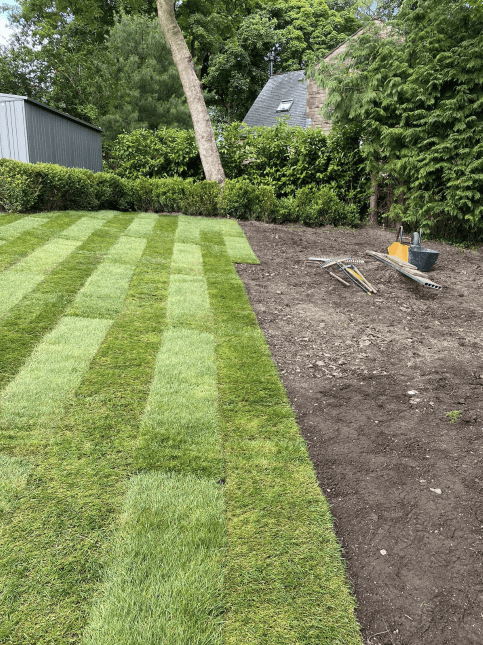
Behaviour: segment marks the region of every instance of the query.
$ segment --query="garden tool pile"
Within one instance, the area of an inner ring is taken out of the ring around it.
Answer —
[[[417,283],[435,290],[442,290],[441,286],[429,279],[426,274],[434,265],[438,257],[439,252],[421,246],[421,231],[412,234],[410,245],[403,244],[403,228],[399,227],[396,242],[390,245],[387,254],[373,251],[366,251],[372,258],[396,270]],[[364,264],[364,260],[355,260],[350,257],[328,258],[311,257],[308,261],[316,262],[327,271],[330,276],[346,286],[351,286],[351,282],[370,295],[378,292],[355,265]],[[342,272],[337,275],[334,271],[336,267]]]
[[[344,258],[309,258],[309,261],[314,261],[319,263],[322,268],[326,269],[330,276],[346,286],[351,286],[351,282],[368,294],[377,293],[377,291],[373,286],[363,275],[356,265],[364,264],[364,260],[353,260],[349,257]],[[344,276],[344,278],[329,270],[329,268],[335,269],[336,266]]]

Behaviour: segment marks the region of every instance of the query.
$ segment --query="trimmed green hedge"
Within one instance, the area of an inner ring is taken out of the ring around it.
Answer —
[[[233,123],[215,131],[217,145],[226,177],[231,180],[244,179],[254,185],[271,187],[277,198],[294,197],[297,190],[306,186],[330,187],[340,200],[346,203],[354,203],[363,212],[367,211],[369,181],[360,152],[360,137],[357,129],[353,127],[334,129],[328,136],[321,129],[306,129],[289,125],[281,119],[274,127],[248,127],[241,123]],[[120,177],[128,179],[181,177],[201,181],[204,175],[193,131],[160,128],[156,131],[140,130],[121,135],[112,143],[104,147],[104,161],[107,169]]]
[[[336,225],[356,225],[359,221],[359,213],[354,205],[343,203],[332,188],[310,185],[296,191],[295,196],[277,199],[274,188],[269,185],[256,185],[244,178],[227,179],[222,189],[216,182],[198,181],[178,177],[161,179],[140,178],[132,180],[119,177],[110,173],[95,173],[82,169],[69,168],[48,164],[32,164],[6,159],[0,159],[0,207],[9,212],[43,212],[53,210],[95,210],[106,209],[123,211],[182,212],[188,215],[215,217],[220,216],[280,223],[287,222],[301,222],[307,226]]]

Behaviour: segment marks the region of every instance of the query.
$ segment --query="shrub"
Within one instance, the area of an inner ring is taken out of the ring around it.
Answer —
[[[296,201],[298,208],[299,220],[305,225],[310,227],[331,224],[335,226],[347,225],[352,226],[359,222],[359,215],[357,209],[354,205],[347,205],[340,201],[334,191],[327,187],[317,190],[312,186],[301,189],[296,196]]]
[[[155,212],[181,212],[185,203],[186,195],[189,188],[193,183],[191,179],[185,180],[179,177],[152,180],[153,188],[153,192],[154,208]]]
[[[12,212],[25,212],[31,210],[37,199],[41,186],[41,178],[35,175],[34,165],[3,158],[5,159],[0,159],[0,204],[4,210]]]
[[[283,197],[278,200],[276,210],[273,216],[273,222],[281,224],[283,223],[294,222],[298,221],[298,215],[297,202],[294,197]]]
[[[221,189],[219,185],[216,181],[204,181],[192,184],[186,184],[186,190],[181,209],[186,215],[214,217],[218,216],[219,202],[221,193]]]
[[[128,211],[134,210],[134,201],[133,186],[131,181],[119,177],[111,173],[102,172],[93,174],[93,179],[97,204],[97,208],[102,209]]]
[[[254,219],[253,215],[256,211],[257,205],[258,190],[255,186],[245,179],[225,180],[219,203],[219,211],[222,216],[245,220]]]
[[[145,129],[136,130],[128,134],[121,134],[104,152],[106,166],[113,172],[121,177],[130,179],[149,178],[169,178],[176,176],[183,178],[203,179],[203,171],[193,130],[181,130],[170,128],[161,128],[155,132]]]

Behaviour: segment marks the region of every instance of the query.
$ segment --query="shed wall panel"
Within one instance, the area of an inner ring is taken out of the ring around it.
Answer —
[[[29,157],[32,163],[38,162],[53,163],[68,167],[86,168],[96,172],[102,171],[102,146],[100,133],[53,112],[25,102],[26,121]]]
[[[23,100],[6,100],[0,102],[0,157],[5,158],[9,158],[25,162],[29,162],[25,117],[24,104]]]

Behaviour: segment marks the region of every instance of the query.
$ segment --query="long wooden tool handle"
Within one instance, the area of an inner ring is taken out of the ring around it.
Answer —
[[[333,273],[329,271],[328,270],[329,275],[330,275],[337,280],[343,284],[347,286],[350,286],[350,284],[344,280]]]

